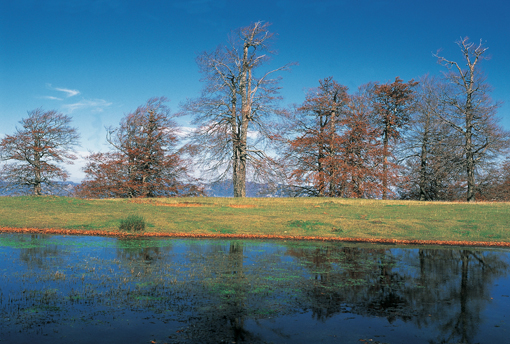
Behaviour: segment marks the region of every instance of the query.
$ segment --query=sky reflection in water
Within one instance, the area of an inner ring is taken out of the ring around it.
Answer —
[[[213,343],[225,342],[276,343],[360,343],[500,343],[508,341],[510,327],[509,252],[502,250],[483,250],[472,248],[399,248],[384,246],[305,242],[218,240],[148,239],[132,240],[109,238],[0,234],[0,342],[37,343]]]

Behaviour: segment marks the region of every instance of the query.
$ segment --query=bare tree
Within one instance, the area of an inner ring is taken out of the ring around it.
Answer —
[[[43,195],[43,186],[59,186],[58,181],[66,181],[68,177],[67,172],[57,164],[64,163],[72,163],[76,158],[72,151],[73,147],[78,144],[79,136],[75,129],[70,126],[71,118],[54,110],[44,112],[41,108],[28,112],[28,117],[19,121],[23,128],[16,128],[16,133],[3,138],[0,144],[0,155],[3,161],[13,161],[4,165],[1,171],[2,178],[9,183],[10,187],[22,190],[27,187],[31,188],[34,195]]]
[[[488,201],[499,201],[510,202],[510,159],[508,156],[505,160],[487,170],[482,177],[477,188],[477,199]]]
[[[404,136],[403,152],[400,152],[406,169],[404,173],[406,177],[400,185],[400,197],[408,199],[418,199],[422,201],[437,200],[447,200],[456,199],[452,191],[461,174],[462,151],[458,148],[459,135],[452,127],[438,118],[445,110],[440,96],[443,91],[444,85],[438,78],[426,76],[421,78],[418,86],[415,91],[415,112],[411,115],[409,129]]]
[[[193,123],[199,127],[191,136],[191,145],[195,145],[200,153],[200,161],[207,171],[216,173],[220,171],[218,179],[224,179],[231,171],[234,187],[234,197],[246,197],[246,179],[248,163],[255,173],[271,171],[272,160],[264,151],[263,143],[270,135],[270,116],[279,112],[275,104],[280,98],[278,94],[278,79],[270,78],[272,74],[289,68],[289,64],[282,67],[258,74],[259,67],[268,61],[273,52],[269,48],[273,34],[268,31],[269,24],[258,22],[239,29],[231,35],[228,45],[219,47],[211,52],[204,52],[196,58],[205,83],[201,98],[189,100],[183,106],[183,114],[194,115]]]
[[[483,73],[480,69],[480,61],[488,59],[486,54],[487,48],[482,43],[476,44],[469,42],[468,36],[456,42],[462,53],[466,68],[462,67],[456,62],[435,54],[439,63],[447,67],[449,71],[443,74],[450,85],[442,95],[441,100],[446,108],[445,113],[439,114],[439,118],[450,125],[462,136],[463,162],[466,174],[467,188],[466,198],[468,202],[475,201],[476,184],[475,177],[477,166],[484,160],[489,160],[497,155],[506,144],[503,130],[498,124],[496,113],[499,104],[493,101],[489,95],[491,88],[487,82]]]

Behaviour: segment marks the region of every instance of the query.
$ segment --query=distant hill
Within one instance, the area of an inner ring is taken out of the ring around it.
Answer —
[[[279,187],[278,190],[269,192],[267,189],[267,184],[252,182],[247,181],[246,184],[246,197],[285,197],[283,191],[283,187]],[[205,192],[208,197],[234,197],[233,184],[232,180],[226,180],[226,181],[210,183],[205,185]]]
[[[212,197],[233,197],[234,195],[233,188],[233,184],[232,180],[226,180],[226,181],[210,183],[205,185],[205,191],[207,196]],[[255,183],[251,182],[246,182],[246,197],[262,197],[257,194],[264,186],[264,184]]]
[[[43,194],[45,195],[66,196],[70,196],[75,186],[80,184],[73,182],[60,182],[57,187],[53,187],[43,186]],[[11,188],[8,183],[0,181],[0,196],[8,196],[31,195],[33,189],[27,186]]]
[[[246,197],[285,197],[283,191],[283,187],[281,187],[276,191],[268,192],[267,188],[267,184],[251,182],[246,182]],[[205,188],[206,196],[211,197],[233,197],[233,184],[232,180],[227,180],[225,181],[205,184]],[[67,196],[71,196],[75,186],[79,185],[79,183],[71,182],[65,182],[55,188],[43,188],[44,195]],[[10,188],[8,184],[0,181],[0,196],[8,196],[31,195],[33,191],[28,187],[24,187]]]

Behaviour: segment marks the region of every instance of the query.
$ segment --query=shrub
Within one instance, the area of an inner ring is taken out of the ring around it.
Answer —
[[[145,228],[145,221],[143,217],[136,215],[130,215],[125,219],[120,220],[119,230],[128,231],[143,231]]]

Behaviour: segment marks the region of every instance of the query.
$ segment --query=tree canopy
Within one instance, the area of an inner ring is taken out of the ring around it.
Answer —
[[[145,105],[139,107],[133,112],[127,115],[122,119],[118,128],[107,128],[107,139],[113,150],[107,153],[95,153],[90,155],[85,169],[86,179],[79,188],[78,193],[86,197],[120,197],[124,198],[170,196],[193,195],[201,195],[201,190],[197,185],[190,183],[192,178],[188,175],[188,168],[187,161],[183,160],[177,150],[178,138],[178,128],[171,118],[170,112],[165,105],[166,97],[149,99]]]
[[[188,99],[177,114],[171,114],[164,97],[153,98],[124,116],[117,127],[106,128],[106,139],[111,150],[107,152],[93,152],[86,158],[85,179],[76,189],[77,195],[84,197],[150,197],[204,195],[203,187],[193,175],[208,178],[208,182],[232,180],[234,197],[246,197],[246,181],[261,182],[275,194],[292,196],[392,198],[427,200],[509,200],[509,162],[510,134],[500,126],[497,112],[500,104],[490,97],[491,88],[481,67],[481,62],[488,59],[486,45],[471,43],[467,37],[456,42],[463,58],[459,62],[434,54],[446,69],[441,78],[426,76],[405,82],[399,77],[387,82],[373,81],[361,86],[353,93],[332,77],[319,79],[318,86],[309,89],[302,104],[281,107],[279,72],[289,70],[292,63],[270,69],[275,34],[269,31],[270,23],[256,22],[231,32],[227,42],[210,51],[199,53],[195,60],[202,75],[203,88],[200,97]],[[70,124],[71,118],[54,110],[37,109],[30,112],[13,135],[7,135],[0,141],[0,156],[3,162],[0,172],[0,187],[40,195],[62,187],[69,176],[61,165],[77,159],[74,152],[80,135]],[[188,135],[182,135],[175,120],[176,116],[189,116],[194,127]]]
[[[28,187],[34,195],[41,195],[56,192],[65,186],[60,182],[65,182],[70,175],[59,164],[64,163],[70,163],[77,158],[73,153],[74,147],[78,144],[79,136],[76,129],[70,126],[71,118],[55,110],[45,111],[41,108],[28,112],[28,117],[20,120],[21,128],[16,128],[15,134],[5,136],[0,143],[0,156],[3,161],[7,161],[0,171],[0,178],[7,183],[7,188],[13,193],[24,193]]]

